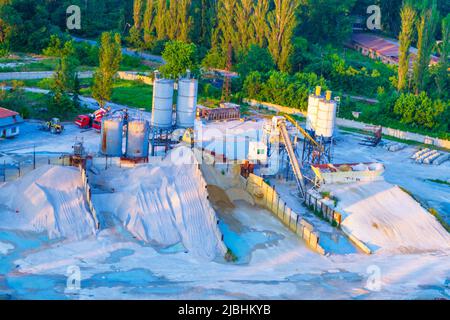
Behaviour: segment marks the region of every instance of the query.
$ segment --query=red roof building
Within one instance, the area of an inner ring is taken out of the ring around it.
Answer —
[[[0,138],[10,138],[18,135],[20,130],[19,129],[20,124],[24,122],[21,116],[16,112],[8,109],[2,108],[0,106]]]
[[[363,54],[372,58],[373,59],[380,59],[384,63],[397,65],[399,60],[399,45],[397,40],[390,39],[379,36],[374,34],[360,33],[355,33],[352,37],[351,42],[351,46],[355,49]],[[411,58],[410,63],[411,68],[417,53],[417,49],[412,47],[410,49]],[[438,64],[439,58],[435,56],[431,56],[430,61],[430,65]]]

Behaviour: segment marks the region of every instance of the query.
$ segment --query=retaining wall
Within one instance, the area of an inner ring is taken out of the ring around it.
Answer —
[[[319,236],[312,225],[291,209],[272,187],[265,183],[263,179],[251,173],[244,183],[245,185],[245,190],[253,196],[255,203],[267,209],[287,227],[305,241],[308,246],[318,253],[324,255],[325,251],[323,247],[320,246],[319,241]]]
[[[322,201],[321,197],[314,192],[309,191],[306,195],[305,203],[315,211],[322,214],[323,218],[332,224],[338,227],[340,226],[342,221],[342,217],[341,213],[337,212],[333,207],[327,204]]]

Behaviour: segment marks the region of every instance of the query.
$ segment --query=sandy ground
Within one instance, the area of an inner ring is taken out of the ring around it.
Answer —
[[[178,245],[165,248],[154,247],[134,237],[118,219],[109,216],[107,226],[97,234],[77,241],[49,240],[47,235],[3,229],[0,222],[0,298],[63,299],[180,299],[259,299],[418,299],[450,298],[450,251],[399,254],[379,253],[369,256],[355,252],[337,251],[329,256],[320,256],[311,251],[276,219],[264,210],[237,201],[235,208],[223,215],[219,226],[227,245],[235,251],[239,259],[235,264],[215,261],[204,262]],[[385,149],[360,147],[358,135],[341,135],[335,150],[335,162],[364,161],[381,161],[388,167],[385,176],[387,182],[403,186],[427,203],[449,215],[450,188],[432,183],[426,179],[449,178],[449,163],[437,167],[417,165],[408,159],[415,149],[411,147],[396,153],[388,153]],[[70,132],[83,138],[89,150],[98,150],[98,134],[92,131],[84,132],[68,125],[67,135],[54,136],[38,131],[34,125],[28,123],[17,140],[0,140],[0,153],[7,156],[13,152],[30,152],[35,144],[40,152],[70,152],[74,139]],[[279,192],[295,205],[295,186],[279,182]],[[73,279],[73,270],[79,270],[81,279],[80,289],[68,287],[68,280]],[[219,124],[223,129],[239,123]],[[244,130],[250,131],[255,124],[244,125]],[[322,232],[334,232],[321,224]]]

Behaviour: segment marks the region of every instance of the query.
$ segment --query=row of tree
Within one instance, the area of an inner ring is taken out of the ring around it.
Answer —
[[[435,80],[440,96],[447,95],[448,75],[447,71],[449,67],[448,59],[448,55],[450,51],[450,13],[443,19],[441,28],[442,40],[436,45],[436,33],[438,25],[439,17],[436,0],[426,0],[416,4],[408,0],[404,4],[401,10],[401,31],[399,35],[399,55],[398,78],[397,89],[401,91],[413,89],[416,94],[426,90],[431,75],[433,71],[430,67],[430,56],[435,48],[440,53],[440,59],[438,65],[437,63]],[[417,53],[411,55],[410,48],[415,35],[417,38]],[[411,75],[410,68],[411,59],[413,62],[413,71]]]

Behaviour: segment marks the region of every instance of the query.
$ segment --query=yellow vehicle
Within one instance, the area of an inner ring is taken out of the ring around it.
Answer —
[[[60,134],[64,131],[64,127],[61,123],[59,118],[52,118],[51,120],[43,123],[42,126],[42,130],[47,131],[49,131],[53,134]]]

